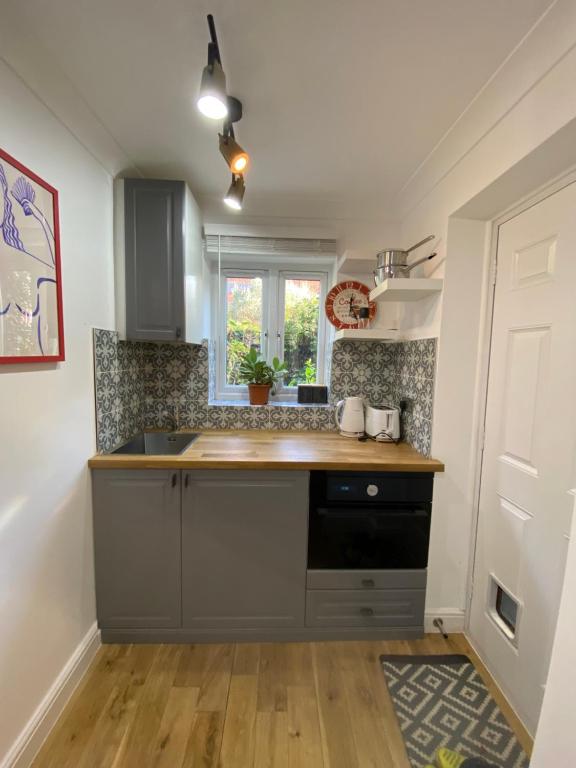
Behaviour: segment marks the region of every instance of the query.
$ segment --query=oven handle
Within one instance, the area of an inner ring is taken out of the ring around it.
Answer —
[[[390,508],[385,508],[381,507],[375,508],[349,508],[345,509],[337,508],[318,507],[314,508],[313,512],[322,517],[345,518],[378,516],[399,517],[430,517],[431,513],[430,510],[412,507],[404,509],[395,506]]]

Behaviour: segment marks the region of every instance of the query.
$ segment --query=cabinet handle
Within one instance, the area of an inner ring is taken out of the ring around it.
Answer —
[[[361,607],[360,610],[360,614],[363,616],[373,616],[374,614],[374,609],[369,607]]]
[[[180,339],[182,335],[182,331],[181,327],[176,327],[175,332],[176,338],[179,339]]]
[[[189,476],[187,473],[185,476],[184,483],[184,487],[187,488],[188,488],[189,482]]]
[[[173,488],[176,487],[177,481],[177,475],[175,472],[172,476],[171,484]]]
[[[366,588],[372,588],[376,585],[374,579],[368,579],[362,579],[361,581],[361,585]]]

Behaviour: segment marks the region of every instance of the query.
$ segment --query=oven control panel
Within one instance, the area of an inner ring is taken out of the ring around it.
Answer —
[[[353,501],[357,502],[378,503],[385,501],[403,502],[428,501],[432,499],[433,473],[368,473],[358,472],[352,473],[326,472],[322,473],[324,489],[320,493],[327,501],[342,502]]]

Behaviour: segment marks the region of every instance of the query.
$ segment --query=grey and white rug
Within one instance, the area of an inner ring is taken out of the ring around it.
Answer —
[[[439,747],[448,747],[467,757],[481,757],[500,768],[527,768],[528,759],[505,718],[468,657],[463,655],[437,656],[405,656],[385,655],[380,658],[412,768],[420,768],[433,762],[434,754]]]

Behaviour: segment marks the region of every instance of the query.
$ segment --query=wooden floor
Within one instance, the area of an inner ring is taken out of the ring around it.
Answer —
[[[32,765],[36,768],[216,768],[279,768],[410,768],[378,659],[381,653],[437,653],[464,652],[471,656],[501,706],[525,749],[531,751],[530,739],[461,635],[452,635],[447,642],[439,635],[408,642],[356,642],[237,644],[232,645],[105,645]]]

